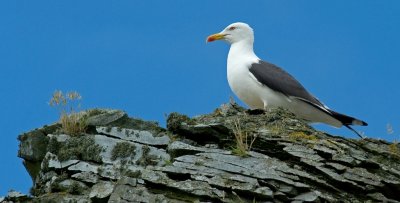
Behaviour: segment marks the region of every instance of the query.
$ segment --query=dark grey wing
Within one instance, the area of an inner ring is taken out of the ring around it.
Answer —
[[[285,95],[288,96],[298,97],[299,99],[307,101],[324,107],[322,103],[310,94],[295,78],[285,71],[277,66],[273,64],[260,60],[259,63],[252,64],[249,70],[260,83],[267,86],[273,90],[280,92]]]
[[[360,136],[357,132],[348,125],[361,125],[365,126],[369,124],[363,121],[331,110],[314,97],[292,76],[288,73],[282,69],[273,64],[266,62],[260,60],[259,63],[252,64],[249,70],[260,83],[269,87],[270,88],[287,96],[293,97],[315,107],[333,117],[343,123],[343,125],[357,133]]]

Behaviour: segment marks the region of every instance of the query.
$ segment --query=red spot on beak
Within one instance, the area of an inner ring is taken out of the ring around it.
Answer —
[[[206,41],[209,42],[215,41],[215,37],[214,39],[211,35],[210,37],[208,37]]]
[[[224,34],[220,34],[219,33],[215,34],[208,36],[206,42],[211,42],[217,40],[223,39],[225,35]]]

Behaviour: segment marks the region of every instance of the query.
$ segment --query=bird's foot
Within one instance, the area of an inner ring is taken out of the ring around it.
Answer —
[[[250,115],[260,115],[265,113],[265,110],[263,109],[250,109],[246,110],[246,113]]]

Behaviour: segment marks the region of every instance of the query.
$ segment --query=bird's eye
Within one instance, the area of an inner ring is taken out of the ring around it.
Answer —
[[[236,29],[237,28],[233,26],[228,29],[231,30],[231,31]]]

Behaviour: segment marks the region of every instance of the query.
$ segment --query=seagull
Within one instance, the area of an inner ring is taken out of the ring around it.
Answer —
[[[241,100],[253,110],[261,109],[265,110],[269,107],[282,107],[290,111],[299,117],[311,123],[324,123],[339,128],[344,126],[356,133],[360,138],[365,138],[349,125],[356,125],[367,126],[367,123],[356,118],[339,113],[330,109],[311,94],[292,76],[280,67],[262,60],[255,54],[253,49],[254,39],[254,33],[252,28],[246,23],[238,22],[228,26],[219,33],[208,36],[206,42],[212,42],[218,40],[223,40],[230,44],[230,48],[227,60],[227,78],[230,87],[237,97]]]

